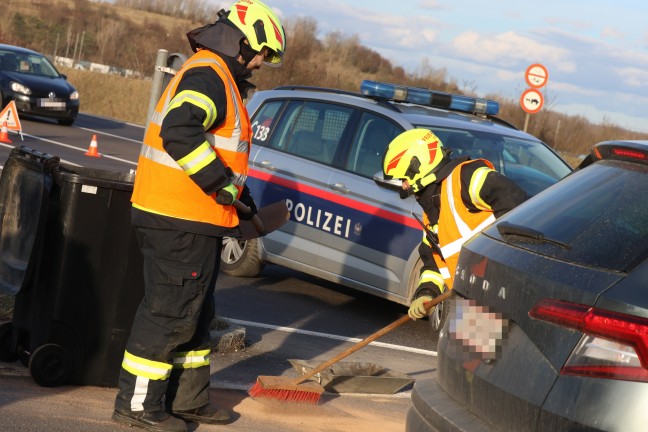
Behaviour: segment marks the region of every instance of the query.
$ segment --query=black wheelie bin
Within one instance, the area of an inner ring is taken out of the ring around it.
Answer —
[[[43,183],[48,185],[40,212],[37,234],[29,262],[30,272],[16,291],[11,328],[0,342],[4,355],[11,357],[14,353],[28,367],[33,378],[39,385],[52,387],[68,383],[112,387],[116,386],[125,346],[136,310],[143,296],[142,259],[130,220],[130,204],[134,175],[130,174],[67,165],[57,161],[49,171],[42,169]],[[10,194],[23,194],[22,181],[17,179],[15,190],[5,191],[3,181],[12,158],[33,159],[33,153],[19,150],[11,154],[0,180],[1,203],[14,201]],[[34,177],[30,167],[17,169],[16,177]],[[42,161],[43,168],[50,159],[46,158]],[[5,278],[1,266],[0,279]],[[18,237],[25,233],[18,229]],[[4,222],[0,228],[4,235]],[[0,243],[0,254],[4,254]]]

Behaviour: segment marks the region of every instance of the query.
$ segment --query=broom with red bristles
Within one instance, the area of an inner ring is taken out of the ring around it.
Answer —
[[[304,382],[334,364],[350,355],[365,346],[403,324],[411,320],[408,314],[404,316],[376,332],[334,357],[314,368],[310,371],[296,378],[269,376],[259,376],[256,382],[251,388],[248,393],[251,397],[262,397],[284,401],[310,403],[314,404],[318,402],[324,390],[322,386],[314,382]],[[447,288],[444,293],[430,301],[424,304],[426,310],[430,310],[434,306],[450,297],[453,291]]]

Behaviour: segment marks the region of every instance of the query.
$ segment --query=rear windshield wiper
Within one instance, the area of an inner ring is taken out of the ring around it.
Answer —
[[[506,222],[497,223],[497,228],[500,234],[504,236],[516,236],[537,241],[538,242],[553,244],[568,250],[572,248],[569,244],[556,240],[548,238],[541,232],[524,226]]]

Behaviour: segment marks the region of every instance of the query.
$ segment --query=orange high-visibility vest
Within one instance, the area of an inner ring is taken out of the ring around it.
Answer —
[[[141,210],[170,217],[228,227],[238,226],[238,216],[233,206],[223,206],[215,202],[216,194],[208,195],[195,183],[191,179],[185,170],[200,169],[190,166],[181,166],[164,150],[160,134],[162,122],[184,73],[194,67],[211,67],[222,79],[225,84],[227,103],[226,119],[220,126],[205,132],[206,139],[205,152],[195,158],[202,160],[213,159],[213,151],[224,165],[232,170],[234,175],[232,183],[236,185],[240,193],[247,177],[251,132],[250,119],[236,87],[235,81],[226,64],[219,56],[207,50],[198,50],[182,67],[170,82],[157,105],[148,126],[139,157],[133,192],[131,199],[133,206]]]
[[[461,183],[460,168],[464,165],[475,161],[469,160],[457,166],[443,182],[441,190],[440,207],[440,213],[438,223],[438,234],[439,244],[443,257],[439,256],[436,252],[432,254],[447,287],[452,289],[454,276],[461,247],[466,241],[495,221],[494,213],[488,211],[470,212],[465,206],[461,197]],[[480,159],[493,169],[493,165],[489,161]],[[476,186],[480,188],[484,181],[483,177],[480,181]],[[424,212],[424,222],[427,226],[429,222]]]

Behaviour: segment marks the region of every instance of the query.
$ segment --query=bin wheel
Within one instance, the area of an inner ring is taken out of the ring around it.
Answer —
[[[44,387],[55,387],[66,383],[70,376],[72,371],[72,360],[70,355],[66,349],[59,345],[55,344],[44,344],[36,349],[31,355],[29,361],[29,369],[32,377],[36,383]]]
[[[18,354],[16,349],[12,346],[13,324],[11,321],[0,324],[0,361],[7,362],[15,362],[18,358]]]

